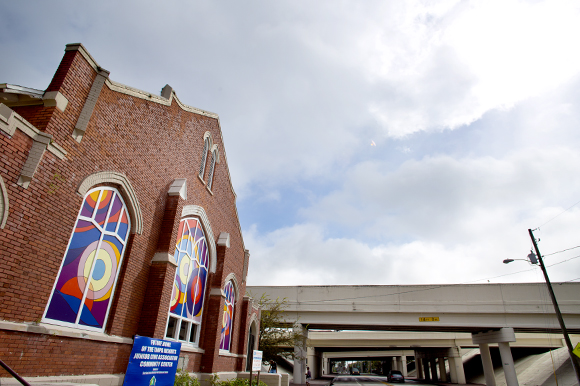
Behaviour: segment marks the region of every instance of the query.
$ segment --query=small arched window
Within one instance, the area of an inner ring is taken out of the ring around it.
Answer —
[[[204,145],[199,173],[199,177],[203,180],[204,176],[206,163],[207,159],[207,154],[209,150],[211,138],[210,136],[206,135],[204,138]]]
[[[199,341],[200,330],[209,262],[209,252],[204,231],[200,221],[195,218],[185,218],[180,223],[174,257],[178,265],[176,271],[170,304],[169,314],[166,331],[166,338],[197,345]]]
[[[130,223],[125,203],[117,190],[109,187],[99,187],[91,190],[86,194],[79,213],[43,318],[43,322],[94,330],[103,331],[111,304],[129,233]]]
[[[0,229],[4,227],[7,221],[8,214],[9,212],[9,205],[8,196],[2,177],[0,177]]]
[[[224,288],[225,298],[223,314],[222,321],[222,327],[220,339],[220,350],[230,351],[230,349],[232,334],[232,329],[234,310],[235,298],[235,294],[234,287],[232,281],[228,281]]]
[[[218,154],[218,152],[217,147],[213,146],[215,147],[212,152],[212,155],[210,163],[210,168],[208,172],[208,178],[207,187],[210,191],[212,188],[213,178],[214,174],[215,166]]]

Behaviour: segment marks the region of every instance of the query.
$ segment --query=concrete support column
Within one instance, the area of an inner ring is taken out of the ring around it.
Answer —
[[[453,383],[466,384],[466,380],[463,366],[462,357],[461,356],[457,357],[448,357],[450,368],[451,382]]]
[[[429,366],[429,360],[425,358],[421,361],[423,362],[424,378],[424,379],[429,380],[431,380],[431,376]]]
[[[485,371],[486,366],[483,361],[488,359],[483,357],[490,354],[484,354],[484,351],[489,351],[488,347],[485,347],[490,343],[498,343],[498,347],[500,352],[503,367],[507,385],[510,386],[518,386],[517,376],[515,371],[513,359],[509,345],[509,342],[515,342],[516,340],[513,328],[508,327],[504,327],[498,330],[494,330],[476,333],[472,333],[472,343],[480,345],[480,352]],[[488,380],[487,372],[485,373],[486,383]],[[488,364],[487,366],[493,370],[492,366]]]
[[[458,383],[458,379],[457,372],[455,365],[455,362],[453,357],[449,357],[448,360],[450,372],[450,382],[453,383]]]
[[[443,357],[439,358],[439,366],[440,380],[443,382],[447,382],[446,368],[445,365],[445,359],[446,358]]]
[[[405,378],[407,375],[407,361],[406,356],[402,355],[404,356],[399,357],[399,369],[402,373]]]
[[[422,358],[418,358],[415,352],[415,363],[416,375],[417,379],[423,379],[424,377],[423,369]]]
[[[486,386],[496,386],[494,371],[490,353],[489,346],[487,343],[480,343],[479,346],[480,352],[484,373],[486,384]]]
[[[391,369],[394,370],[398,370],[397,365],[397,359],[396,357],[392,357],[391,360],[392,364],[391,365]]]
[[[309,347],[307,349],[307,365],[310,369],[312,377],[313,378],[318,378],[320,375],[320,367],[318,357],[317,359],[315,348]],[[306,370],[303,372],[306,373]]]
[[[438,381],[437,367],[435,358],[429,359],[431,372],[432,376],[431,379],[434,381]]]
[[[515,371],[513,359],[510,347],[508,342],[499,342],[498,345],[499,350],[502,361],[502,364],[504,371],[507,386],[519,386],[517,376]]]
[[[451,381],[453,383],[466,384],[466,381],[461,352],[461,348],[458,346],[453,346],[448,351],[448,359],[450,371]]]
[[[294,350],[296,357],[294,361],[294,366],[293,373],[294,379],[293,384],[306,384],[306,358],[307,354],[304,349],[305,346],[295,345]],[[306,337],[307,332],[303,328],[302,324],[296,323],[293,328],[294,332],[301,334]]]

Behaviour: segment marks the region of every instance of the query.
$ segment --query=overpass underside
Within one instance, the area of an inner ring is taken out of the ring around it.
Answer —
[[[329,371],[329,361],[333,354],[349,346],[343,346],[348,339],[321,339],[319,330],[339,331],[343,334],[376,333],[399,334],[398,339],[385,339],[376,346],[372,342],[375,338],[359,341],[356,349],[363,352],[379,346],[393,358],[392,368],[404,369],[407,358],[412,351],[419,378],[440,379],[449,371],[452,383],[465,383],[461,351],[461,347],[477,347],[481,353],[481,359],[488,386],[495,386],[489,346],[498,346],[508,386],[518,386],[510,345],[524,347],[562,347],[560,327],[545,285],[540,283],[516,284],[445,285],[417,286],[310,286],[288,287],[246,287],[252,296],[259,299],[264,293],[271,299],[286,299],[285,322],[308,334],[310,345],[307,353],[295,348],[299,357],[307,357],[314,375]],[[569,332],[580,335],[580,283],[554,283],[554,290]],[[305,363],[294,363],[295,383],[304,383]],[[541,334],[551,337],[539,343]],[[441,334],[434,339],[433,334]]]

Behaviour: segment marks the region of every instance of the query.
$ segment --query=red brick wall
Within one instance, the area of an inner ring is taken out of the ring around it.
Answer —
[[[20,375],[29,376],[46,376],[80,374],[99,374],[104,373],[119,374],[125,372],[132,347],[130,344],[108,343],[80,339],[66,338],[43,334],[19,333],[0,330],[0,356],[4,362]],[[4,369],[0,368],[0,376],[5,377],[10,376]]]
[[[231,353],[244,354],[240,334],[245,334],[240,306],[246,285],[241,281],[244,256],[244,249],[235,208],[235,196],[231,189],[220,130],[217,119],[183,111],[175,101],[169,106],[115,92],[104,85],[81,143],[76,142],[71,135],[97,73],[78,51],[67,51],[48,90],[59,91],[70,101],[64,113],[53,107],[13,108],[53,137],[55,142],[67,151],[64,161],[46,151],[28,190],[15,184],[32,143],[31,139],[17,130],[13,137],[0,136],[0,173],[8,190],[10,209],[6,227],[0,231],[0,319],[18,322],[36,322],[41,319],[71,234],[82,200],[77,193],[78,186],[87,176],[100,171],[113,171],[125,174],[133,187],[140,205],[143,221],[143,233],[131,235],[124,257],[106,328],[108,334],[129,337],[143,330],[157,337],[162,337],[169,303],[166,288],[171,294],[172,268],[161,273],[157,264],[151,265],[151,260],[157,250],[173,252],[182,205],[199,205],[205,209],[216,239],[222,231],[231,234],[231,247],[219,255],[220,272],[208,277],[207,298],[212,287],[223,287],[223,280],[232,271],[238,279],[240,295],[237,300]],[[41,335],[2,332],[23,349],[37,339],[59,348],[51,353],[54,363],[65,362],[71,354],[82,355],[89,348],[104,357],[129,357],[130,347],[121,349],[118,344],[60,338],[58,345],[53,338]],[[212,195],[197,177],[203,144],[203,134],[209,130],[221,153],[221,163],[215,165]],[[98,367],[90,361],[80,361],[72,367],[46,364],[43,374],[47,375],[124,372],[126,360],[123,365],[106,361]],[[207,347],[219,347],[219,332],[221,328],[221,307],[206,299],[202,329],[202,340]],[[163,221],[167,208],[167,190],[175,178],[187,178],[188,200],[179,202],[173,223]],[[198,369],[204,364],[213,370],[234,370],[236,360],[217,356],[217,351],[209,349],[203,357],[199,354],[187,354],[191,359],[188,367]],[[26,375],[37,375],[38,353],[20,357],[13,364]],[[153,303],[149,302],[147,291],[152,291],[159,298]],[[154,328],[147,324],[149,316],[155,319]],[[205,335],[215,338],[217,330],[217,341],[209,342]],[[164,287],[159,296],[159,286],[162,282]]]

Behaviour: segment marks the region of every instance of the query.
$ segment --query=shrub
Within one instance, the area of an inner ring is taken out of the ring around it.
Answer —
[[[176,375],[175,379],[174,386],[200,386],[200,383],[198,379],[190,376],[188,372],[180,369],[178,369]]]
[[[211,378],[209,379],[209,383],[213,386],[250,386],[249,379],[236,378],[231,380],[224,381],[220,381],[218,374],[212,374]],[[260,381],[258,385],[255,377],[252,381],[252,386],[267,386],[264,382]]]

